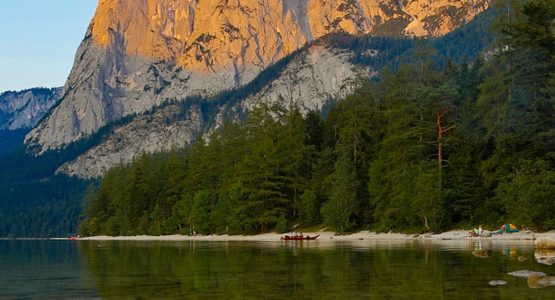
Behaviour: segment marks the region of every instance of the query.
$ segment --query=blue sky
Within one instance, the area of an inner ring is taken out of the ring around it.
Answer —
[[[7,90],[17,90],[39,86],[49,87],[62,86],[70,72],[76,50],[86,32],[87,27],[94,13],[98,0],[0,0],[0,93]]]

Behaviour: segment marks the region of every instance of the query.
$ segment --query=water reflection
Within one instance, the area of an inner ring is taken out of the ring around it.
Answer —
[[[64,299],[73,298],[77,295],[83,299],[95,298],[95,280],[90,280],[80,259],[77,244],[64,241],[24,241],[0,240],[0,299]]]
[[[359,240],[350,242],[313,241],[309,242],[136,242],[0,241],[0,299],[87,299],[91,298],[114,299],[281,299],[285,298],[304,299],[476,299],[476,294],[485,299],[553,299],[555,295],[555,273],[547,262],[555,256],[553,252],[534,251],[532,243],[493,243],[487,240],[471,240],[440,242],[434,241],[396,241],[384,242]],[[513,277],[507,273],[527,270],[532,274],[546,273],[541,276]],[[518,257],[536,257],[521,262]],[[506,282],[506,284],[491,286],[492,282]]]
[[[527,268],[549,273],[550,267],[538,264],[533,260],[521,262],[513,258],[517,255],[533,256],[533,247],[529,244],[493,244],[489,241],[467,241],[445,243],[408,241],[386,242],[363,241],[343,242],[268,242],[264,243],[242,242],[192,242],[170,243],[136,242],[80,242],[79,252],[86,264],[87,270],[94,278],[99,296],[105,299],[137,298],[236,299],[281,299],[285,298],[306,299],[368,299],[398,298],[435,299],[474,299],[476,295],[482,295],[484,299],[538,299],[554,295],[555,289],[529,289],[526,279],[513,278],[506,274],[512,271]],[[493,280],[505,280],[507,285],[492,288],[488,283]],[[489,259],[478,259],[476,251],[483,252]]]

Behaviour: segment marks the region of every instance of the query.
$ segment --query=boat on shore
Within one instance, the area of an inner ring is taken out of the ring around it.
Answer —
[[[281,240],[285,240],[287,241],[291,240],[293,241],[312,240],[316,240],[320,235],[313,236],[295,235],[286,235],[281,237]]]

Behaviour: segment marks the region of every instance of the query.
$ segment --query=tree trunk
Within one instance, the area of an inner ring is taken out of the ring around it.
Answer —
[[[442,172],[444,160],[443,157],[443,141],[445,134],[454,128],[454,126],[448,127],[447,128],[443,126],[443,117],[450,111],[447,109],[445,109],[441,112],[436,112],[436,122],[438,135],[437,140],[437,145],[438,167],[439,177],[438,182],[438,186],[441,192],[442,186]]]

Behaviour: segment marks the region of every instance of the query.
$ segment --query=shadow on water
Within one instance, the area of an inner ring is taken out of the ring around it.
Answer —
[[[493,244],[487,241],[419,242],[408,241],[383,243],[366,241],[335,243],[317,242],[268,242],[264,243],[242,242],[180,242],[176,243],[152,242],[79,242],[79,252],[90,275],[94,277],[99,296],[106,299],[132,298],[137,299],[166,298],[209,299],[368,299],[478,299],[546,299],[555,296],[555,288],[539,289],[530,289],[525,279],[510,276],[506,274],[516,270],[529,269],[548,273],[552,272],[549,266],[538,264],[534,259],[533,246],[529,243],[507,243]],[[493,287],[487,283],[493,280],[502,280],[507,282],[505,286]]]

